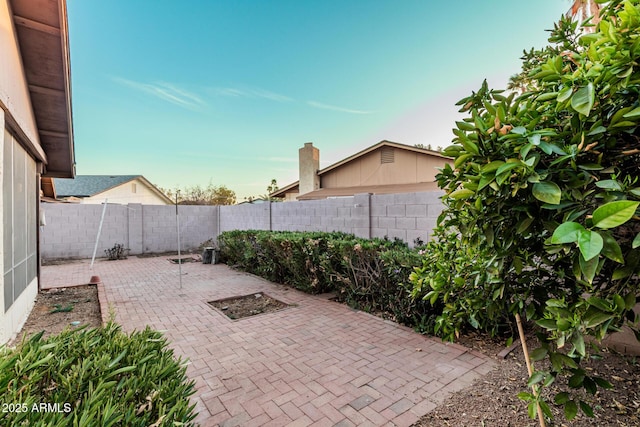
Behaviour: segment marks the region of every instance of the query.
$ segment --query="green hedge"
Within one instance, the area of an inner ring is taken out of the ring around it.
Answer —
[[[274,282],[288,285],[309,293],[336,292],[337,298],[355,308],[383,315],[401,323],[423,329],[433,320],[434,308],[422,301],[411,299],[408,278],[414,267],[420,266],[422,258],[418,248],[412,249],[404,242],[400,240],[358,238],[353,235],[337,232],[279,232],[255,230],[236,230],[222,233],[219,237],[222,261],[232,266],[257,275]]]
[[[13,350],[5,348],[0,350],[0,425],[5,426],[156,426],[193,425],[195,405],[189,404],[189,398],[194,392],[194,383],[186,378],[186,367],[180,359],[176,360],[162,333],[148,329],[127,335],[113,322],[102,328],[69,330],[43,340],[42,333],[36,334]]]

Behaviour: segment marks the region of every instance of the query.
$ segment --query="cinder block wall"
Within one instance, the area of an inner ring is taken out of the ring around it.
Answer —
[[[282,231],[339,231],[365,238],[380,237],[399,238],[413,245],[414,240],[418,238],[426,242],[430,238],[438,216],[444,208],[440,198],[445,193],[441,191],[382,195],[358,194],[354,196],[331,199],[278,203],[265,203],[253,205],[220,206],[220,231],[256,229]]]
[[[439,191],[399,194],[371,195],[371,237],[380,237],[399,238],[413,245],[414,240],[419,239],[425,242],[431,238],[432,231],[436,224],[437,218],[442,211],[444,207],[440,199],[444,192]]]
[[[127,205],[109,204],[107,207],[96,253],[96,257],[105,257],[105,249],[111,248],[116,244],[121,244],[130,249],[130,254],[156,253],[160,252],[177,251],[177,235],[175,206],[166,206],[131,204]],[[92,257],[104,205],[72,204],[56,204],[42,203],[41,208],[44,212],[46,225],[40,227],[40,251],[42,259],[77,258],[88,258]],[[216,206],[179,206],[179,212],[181,247],[183,251],[196,250],[204,241],[218,236],[218,210]]]
[[[142,210],[142,239],[143,243],[141,251],[131,253],[147,253],[177,251],[177,239],[176,210],[175,206],[157,205],[143,205]],[[218,236],[217,225],[218,210],[216,206],[206,206],[180,205],[178,209],[178,215],[180,226],[180,241],[182,250],[192,250],[197,248],[208,239],[214,239]]]
[[[194,250],[210,238],[216,239],[220,232],[238,229],[254,229],[288,231],[341,231],[365,238],[380,237],[399,238],[412,245],[416,238],[426,241],[430,238],[438,216],[443,208],[440,198],[444,192],[431,192],[382,195],[359,194],[349,197],[321,200],[277,203],[246,204],[230,206],[179,206],[181,248],[185,251]],[[110,204],[107,208],[97,252],[98,257],[104,257],[104,251],[117,243],[125,244],[132,255],[150,253],[177,251],[177,235],[175,206],[142,205],[138,204],[120,205]],[[40,242],[41,256],[45,259],[70,258],[91,258],[102,212],[102,205],[50,204],[44,203],[41,207],[45,213],[47,225],[41,227]]]
[[[271,203],[266,202],[255,204],[244,204],[229,206],[219,206],[219,216],[220,214],[219,228],[220,232],[235,230],[248,230],[252,229],[257,230],[271,230],[270,207]]]
[[[46,225],[40,227],[40,249],[42,258],[46,259],[57,258],[88,258],[92,256],[103,209],[103,205],[45,204],[41,204],[41,209],[44,213]],[[120,205],[108,205],[101,233],[101,237],[97,250],[97,257],[103,257],[105,249],[112,247],[116,243],[127,243],[127,225],[126,206]]]
[[[370,233],[369,220],[369,193],[351,197],[297,202],[271,203],[272,215],[272,229],[279,231],[338,231],[354,234],[361,237],[368,238]]]

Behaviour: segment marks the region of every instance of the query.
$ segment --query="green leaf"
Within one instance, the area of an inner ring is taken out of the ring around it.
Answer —
[[[598,233],[587,230],[581,230],[578,235],[578,246],[586,262],[599,255],[603,248],[603,239]]]
[[[627,294],[625,298],[625,308],[628,310],[632,309],[636,304],[636,297],[633,291]]]
[[[583,279],[587,281],[587,282],[591,284],[596,274],[599,260],[599,258],[595,257],[589,260],[585,260],[582,254],[580,254],[579,259],[579,263]]]
[[[534,218],[526,217],[518,224],[516,232],[520,234],[521,234],[527,230],[530,226],[534,220]]]
[[[586,87],[582,87],[575,92],[571,98],[571,105],[574,110],[583,115],[588,116],[593,106],[594,102],[595,95],[593,83],[589,82]]]
[[[588,328],[592,328],[606,322],[610,319],[614,317],[612,314],[600,311],[596,311],[591,314],[585,317],[583,320],[585,324]]]
[[[621,200],[608,203],[596,209],[593,213],[593,224],[599,228],[605,229],[619,226],[629,220],[634,215],[637,208],[640,204],[640,202]]]
[[[578,372],[569,378],[568,385],[572,388],[577,388],[582,387],[584,380],[584,371],[580,372]]]
[[[517,396],[520,400],[527,401],[531,401],[535,398],[534,397],[531,393],[527,392],[519,392],[517,395]]]
[[[630,111],[623,115],[624,118],[639,118],[640,116],[640,107],[636,107],[636,108]]]
[[[639,247],[640,245],[640,232],[634,239],[632,243],[632,248],[635,249]]]
[[[612,260],[621,264],[624,264],[624,258],[620,247],[616,240],[607,232],[600,232],[599,234],[602,236],[604,243],[602,254],[606,257]]]
[[[457,121],[455,122],[458,128],[459,129],[463,131],[474,131],[475,129],[474,125],[471,124],[463,121]]]
[[[523,165],[521,164],[523,163],[518,160],[516,161],[508,162],[500,166],[496,171],[496,175],[500,175],[517,167]]]
[[[560,244],[577,242],[581,231],[585,231],[584,227],[578,223],[572,222],[566,222],[557,227],[554,232],[551,239],[551,244]]]
[[[600,188],[614,190],[619,191],[623,190],[622,189],[619,183],[615,180],[604,180],[596,182],[596,186]]]
[[[466,140],[461,140],[460,142],[465,150],[467,152],[475,155],[479,155],[479,153],[478,146],[474,143],[470,141]]]
[[[612,275],[612,280],[619,280],[630,276],[635,271],[631,268],[629,267],[626,267],[615,270]]]
[[[449,197],[453,199],[465,199],[470,197],[474,195],[475,193],[474,191],[467,189],[461,188],[463,189],[460,189],[456,190],[449,194]]]
[[[593,377],[593,379],[596,383],[596,384],[602,388],[607,389],[612,389],[613,387],[613,385],[611,383],[600,377]]]
[[[583,412],[586,415],[591,418],[595,417],[594,416],[593,410],[590,405],[585,402],[581,400],[580,403],[580,407]]]
[[[614,294],[613,297],[614,305],[618,312],[622,312],[626,307],[625,300],[618,294]]]
[[[557,101],[561,103],[565,101],[571,97],[573,88],[569,86],[567,86],[560,91],[557,96]]]
[[[553,330],[557,328],[557,325],[555,320],[551,319],[540,319],[535,322],[535,323],[544,328],[549,330]]]
[[[570,399],[569,394],[566,392],[559,392],[554,398],[554,403],[558,405],[562,405],[567,403]]]
[[[533,145],[536,146],[540,144],[541,139],[541,135],[539,134],[533,134],[528,137],[529,142]]]
[[[577,414],[578,408],[576,404],[573,400],[570,400],[565,403],[564,410],[565,418],[570,421],[574,419],[575,418]]]
[[[558,185],[553,182],[543,181],[544,182],[539,182],[533,185],[532,192],[535,198],[541,201],[549,204],[556,205],[560,203],[562,193]]]
[[[480,169],[483,174],[496,171],[498,168],[504,164],[504,161],[499,160],[495,160],[485,165]]]
[[[587,136],[591,136],[603,133],[607,131],[607,128],[603,126],[597,126],[597,127],[591,130],[587,134]]]
[[[553,416],[552,412],[548,404],[543,400],[542,399],[539,403],[541,409],[544,415],[548,418],[552,418]]]
[[[545,358],[546,357],[548,352],[546,348],[540,347],[541,348],[537,348],[532,351],[531,350],[530,356],[531,360],[535,361],[539,361]]]
[[[527,406],[527,408],[528,414],[531,419],[535,419],[537,410],[537,405],[535,401],[531,401]]]
[[[578,333],[572,340],[572,342],[574,346],[576,351],[580,356],[584,357],[586,353],[585,346],[584,338],[583,338],[582,334]]]

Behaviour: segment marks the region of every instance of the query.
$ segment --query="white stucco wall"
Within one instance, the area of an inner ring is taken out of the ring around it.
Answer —
[[[80,203],[85,204],[103,204],[105,199],[108,199],[108,203],[122,204],[137,203],[147,205],[167,205],[166,201],[160,197],[140,179],[137,179],[113,188],[94,196],[81,199]],[[135,193],[134,190],[134,183],[135,185]]]

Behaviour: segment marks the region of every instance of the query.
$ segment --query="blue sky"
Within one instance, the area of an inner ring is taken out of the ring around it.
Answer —
[[[403,0],[189,0],[67,0],[71,53],[75,143],[78,174],[140,174],[161,187],[175,188],[201,184],[225,185],[237,193],[238,199],[263,194],[274,177],[281,187],[297,180],[297,151],[307,141],[319,148],[322,168],[384,139],[409,144],[449,145],[457,109],[454,102],[478,89],[485,77],[493,88],[505,88],[509,76],[519,71],[522,50],[546,45],[548,30],[572,2],[561,0],[514,1],[500,0],[451,0],[446,2]]]

